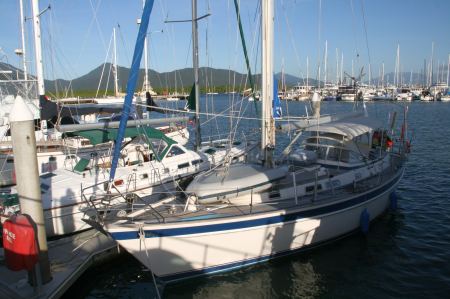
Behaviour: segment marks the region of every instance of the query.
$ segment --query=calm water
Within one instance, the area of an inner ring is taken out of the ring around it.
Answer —
[[[356,234],[311,251],[276,260],[225,274],[187,281],[183,283],[165,287],[163,291],[163,298],[449,298],[450,292],[450,103],[423,103],[415,102],[409,105],[409,126],[414,132],[413,146],[406,173],[397,191],[399,206],[397,211],[387,213],[371,225],[369,235]],[[128,254],[123,254],[117,258],[90,270],[66,294],[66,298],[153,298],[155,294],[150,273]],[[402,110],[399,105],[388,103],[368,103],[369,114],[379,116],[387,120],[386,112],[393,109]],[[323,103],[322,112],[350,111],[353,104],[339,103]],[[290,115],[304,114],[304,103],[288,103]],[[218,97],[216,110],[229,105],[227,97]],[[229,121],[217,120],[220,126],[225,127]],[[249,116],[254,108],[252,103],[248,108]],[[215,131],[214,127],[206,130]]]

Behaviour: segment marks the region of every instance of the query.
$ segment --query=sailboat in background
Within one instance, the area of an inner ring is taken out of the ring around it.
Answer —
[[[406,119],[403,125],[402,135],[394,148],[392,130],[386,130],[369,118],[363,117],[335,121],[324,125],[317,124],[299,132],[295,139],[303,133],[307,134],[302,147],[292,151],[284,152],[280,158],[274,158],[275,138],[274,114],[271,102],[274,96],[273,79],[273,44],[274,0],[261,1],[263,46],[262,59],[262,129],[260,155],[256,161],[228,164],[198,175],[177,197],[171,196],[156,202],[143,198],[137,198],[133,203],[114,206],[111,211],[119,211],[99,215],[100,224],[117,242],[162,280],[169,282],[196,276],[227,271],[307,249],[347,234],[360,228],[366,231],[371,220],[380,215],[390,205],[391,195],[402,177],[407,150]]]
[[[89,145],[89,150],[82,155],[78,152],[70,155],[65,155],[64,166],[40,177],[47,232],[49,236],[58,236],[76,232],[90,227],[82,218],[89,218],[92,204],[108,207],[118,200],[130,200],[130,197],[121,195],[131,193],[137,196],[144,194],[156,194],[161,191],[170,192],[179,187],[179,183],[202,171],[207,170],[230,160],[241,161],[247,152],[247,143],[234,144],[231,148],[211,143],[199,147],[197,152],[185,148],[182,143],[171,138],[159,128],[155,129],[147,125],[160,121],[152,119],[128,120],[132,112],[131,103],[133,99],[146,31],[151,8],[145,9],[146,21],[140,28],[131,70],[127,91],[119,128],[113,127],[117,122],[68,125],[58,126],[59,131],[64,132],[64,136],[83,144]],[[17,203],[2,206],[2,211],[6,213],[14,213],[20,208]],[[162,119],[169,122],[176,118]],[[114,147],[114,156],[110,156]],[[12,198],[8,197],[8,203]]]
[[[89,129],[101,129],[118,127],[118,122],[124,99],[119,95],[115,27],[113,31],[114,51],[113,71],[116,98],[106,98],[99,102],[95,99],[88,99],[86,103],[79,103],[78,99],[64,99],[56,101],[51,100],[45,95],[44,74],[42,56],[39,0],[32,0],[34,42],[35,46],[36,80],[38,99],[24,99],[28,106],[34,114],[37,128],[36,135],[39,171],[40,174],[51,172],[59,168],[64,168],[68,159],[77,162],[82,159],[89,159],[93,151],[104,153],[109,151],[111,147],[111,142],[95,146],[87,140],[80,137],[72,138],[62,138],[63,133],[70,131],[81,131]],[[0,183],[1,187],[15,185],[14,164],[11,141],[9,134],[9,112],[14,102],[14,95],[9,95],[1,99],[0,120]],[[142,115],[135,113],[132,117],[135,123],[129,125],[140,126],[152,125],[171,138],[183,145],[188,142],[189,132],[184,124],[189,119],[177,117],[172,118],[166,117],[159,119],[142,119]],[[134,111],[143,110],[145,103],[140,97],[134,97]],[[23,85],[30,87],[33,83],[26,80]],[[150,85],[147,81],[146,87],[151,91]],[[25,53],[23,44],[21,53]],[[31,94],[27,92],[23,96]],[[149,81],[147,75],[145,80]],[[151,106],[147,110],[152,110]]]

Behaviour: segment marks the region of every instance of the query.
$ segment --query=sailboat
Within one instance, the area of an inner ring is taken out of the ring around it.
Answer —
[[[130,204],[145,194],[158,198],[162,191],[174,194],[181,184],[196,174],[222,164],[243,161],[248,150],[253,147],[253,143],[235,142],[230,148],[213,142],[197,145],[196,151],[190,150],[158,130],[141,124],[152,120],[141,120],[132,127],[127,127],[128,118],[137,80],[142,49],[152,5],[147,5],[142,15],[147,15],[140,27],[127,87],[127,93],[119,128],[103,127],[95,124],[85,125],[86,129],[75,131],[68,129],[65,136],[87,140],[94,146],[99,146],[98,151],[94,148],[89,157],[76,157],[68,156],[64,164],[65,167],[40,176],[47,236],[59,236],[90,228],[90,219],[99,208],[108,208],[124,200]],[[16,212],[19,208],[17,204],[3,207],[7,214]],[[194,69],[198,71],[198,63],[194,63]],[[108,151],[104,149],[105,144],[110,146]],[[198,76],[196,76],[196,86],[198,90]],[[198,103],[198,92],[194,95]],[[197,121],[197,129],[199,133],[199,125]],[[112,156],[112,144],[114,152]]]
[[[262,67],[262,117],[261,152],[257,161],[237,163],[216,168],[196,176],[179,197],[169,197],[149,204],[145,198],[138,198],[130,205],[123,204],[114,207],[113,213],[103,213],[99,221],[105,231],[160,279],[166,282],[173,282],[192,277],[232,270],[304,250],[343,236],[360,229],[367,232],[370,221],[382,214],[395,200],[393,193],[404,172],[406,155],[409,149],[406,133],[406,119],[403,125],[402,135],[394,145],[392,131],[365,116],[338,120],[310,126],[297,134],[306,134],[303,146],[278,158],[274,157],[275,138],[274,113],[272,108],[273,90],[273,0],[262,1],[262,34],[263,38]]]
[[[38,130],[36,130],[38,168],[40,174],[51,172],[58,168],[64,168],[69,157],[75,154],[81,159],[89,159],[92,153],[99,150],[100,144],[95,147],[87,140],[62,138],[63,133],[61,129],[65,123],[78,124],[74,111],[75,106],[53,102],[45,96],[44,75],[42,56],[39,4],[39,0],[32,0],[33,16],[33,25],[35,49],[35,54],[37,90],[39,99],[33,100],[25,98],[27,105],[34,114]],[[8,187],[15,184],[14,163],[11,140],[9,133],[9,113],[15,100],[14,95],[9,95],[1,99],[0,116],[0,187]],[[114,50],[114,77],[116,98],[106,100],[102,103],[76,105],[76,116],[91,114],[120,112],[123,105],[111,105],[118,102],[123,103],[123,98],[119,99],[118,90],[115,32],[115,28],[113,32]],[[134,125],[146,125],[150,123],[179,143],[184,144],[188,143],[189,133],[186,127],[175,123],[181,119],[163,118],[159,120],[136,120]],[[114,127],[113,115],[108,119],[104,119],[96,128]],[[82,131],[86,130],[86,126],[73,126],[72,131]],[[107,152],[112,144],[108,142],[103,145],[102,151]],[[25,47],[23,43],[21,52],[25,54]],[[151,93],[151,88],[147,81],[146,86]],[[88,123],[87,127],[91,127],[96,124]],[[134,102],[140,101],[139,96]],[[54,123],[57,128],[52,128]],[[31,86],[30,81],[27,86]],[[24,69],[26,64],[24,61]]]

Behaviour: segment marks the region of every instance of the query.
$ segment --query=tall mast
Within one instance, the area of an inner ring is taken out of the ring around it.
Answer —
[[[400,54],[400,50],[399,43],[397,47],[396,58],[395,72],[394,83],[395,87],[399,87],[400,83],[400,57],[399,59]]]
[[[410,87],[412,86],[413,76],[413,71],[411,68],[410,77],[409,83]]]
[[[336,48],[336,85],[340,84],[339,83],[339,61],[338,48]]]
[[[273,165],[272,157],[275,144],[275,131],[274,120],[272,114],[272,106],[274,89],[273,66],[273,37],[274,15],[274,0],[262,0],[261,6],[262,20],[261,19],[262,27],[262,63],[261,61],[262,69],[262,128],[261,149],[264,154],[264,165],[271,168]]]
[[[148,91],[150,86],[150,84],[148,76],[148,43],[147,34],[144,41],[144,83],[143,85],[144,91]],[[145,5],[145,0],[143,0],[143,8]]]
[[[199,91],[199,75],[198,70],[199,66],[198,49],[198,35],[197,12],[197,0],[192,0],[192,27],[193,49],[193,57],[194,79],[195,100],[196,136],[196,141],[195,146],[197,150],[201,147],[200,114]]]
[[[354,77],[355,76],[354,71],[354,61],[352,58],[351,63],[351,76]]]
[[[382,64],[382,76],[381,74],[382,82],[382,88],[384,88],[385,76],[385,70],[384,61]]]
[[[448,59],[447,75],[447,87],[449,86],[449,82],[450,66],[450,53]]]
[[[342,51],[341,53],[341,64],[340,68],[341,66],[340,75],[340,79],[342,85],[343,77],[343,69],[344,55]]]
[[[328,48],[327,39],[325,42],[325,53],[324,70],[324,87],[326,86],[327,80],[327,68],[328,52]]]
[[[306,60],[306,66],[307,70],[306,77],[307,75],[306,82],[307,88],[307,92],[309,92],[309,58],[307,55]]]
[[[370,63],[368,64],[369,70],[369,75],[368,73],[369,78],[368,82],[369,88],[371,85],[371,64]]]
[[[21,51],[23,66],[24,79],[25,81],[28,80],[27,65],[26,60],[26,56],[25,37],[25,22],[23,4],[23,0],[21,0],[19,1],[20,9],[20,19],[21,35],[22,51]]]
[[[40,98],[43,98],[45,94],[44,80],[43,73],[42,49],[41,40],[40,19],[39,4],[39,0],[32,0],[32,13],[34,38],[35,54],[36,72],[38,92]]]
[[[434,58],[434,42],[432,42],[432,51],[430,65],[430,81],[429,85],[431,86],[433,83],[433,66],[434,60],[433,62]]]
[[[116,36],[116,30],[114,26],[113,31],[113,45],[114,49],[113,60],[113,65],[114,83],[114,92],[116,97],[117,97],[119,93],[118,84],[118,78],[117,59],[117,55]]]

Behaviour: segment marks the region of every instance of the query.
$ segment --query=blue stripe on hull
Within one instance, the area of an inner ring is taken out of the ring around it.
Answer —
[[[222,273],[257,264],[273,259],[282,257],[307,251],[327,244],[355,233],[359,231],[359,228],[358,228],[349,232],[331,239],[325,240],[321,242],[309,245],[299,247],[299,248],[287,250],[263,256],[253,258],[232,263],[215,266],[208,268],[201,269],[188,271],[180,273],[173,274],[165,276],[158,276],[158,279],[165,283],[173,283],[190,278],[198,277],[208,275]],[[391,186],[383,191],[388,191],[395,186],[395,183],[388,185]],[[393,181],[398,182],[401,175]],[[394,190],[389,191],[394,193]],[[382,193],[378,194],[381,195]]]
[[[304,218],[309,218],[342,210],[361,204],[372,199],[385,192],[393,186],[401,179],[402,170],[398,176],[388,183],[370,192],[346,201],[328,205],[323,207],[282,215],[274,216],[266,218],[218,224],[204,225],[200,226],[175,228],[152,230],[145,230],[146,238],[151,238],[168,237],[206,233],[229,230],[242,229],[260,226],[289,222]],[[119,241],[122,240],[137,239],[139,238],[138,231],[133,231],[129,232],[115,232],[110,234],[114,239]]]

